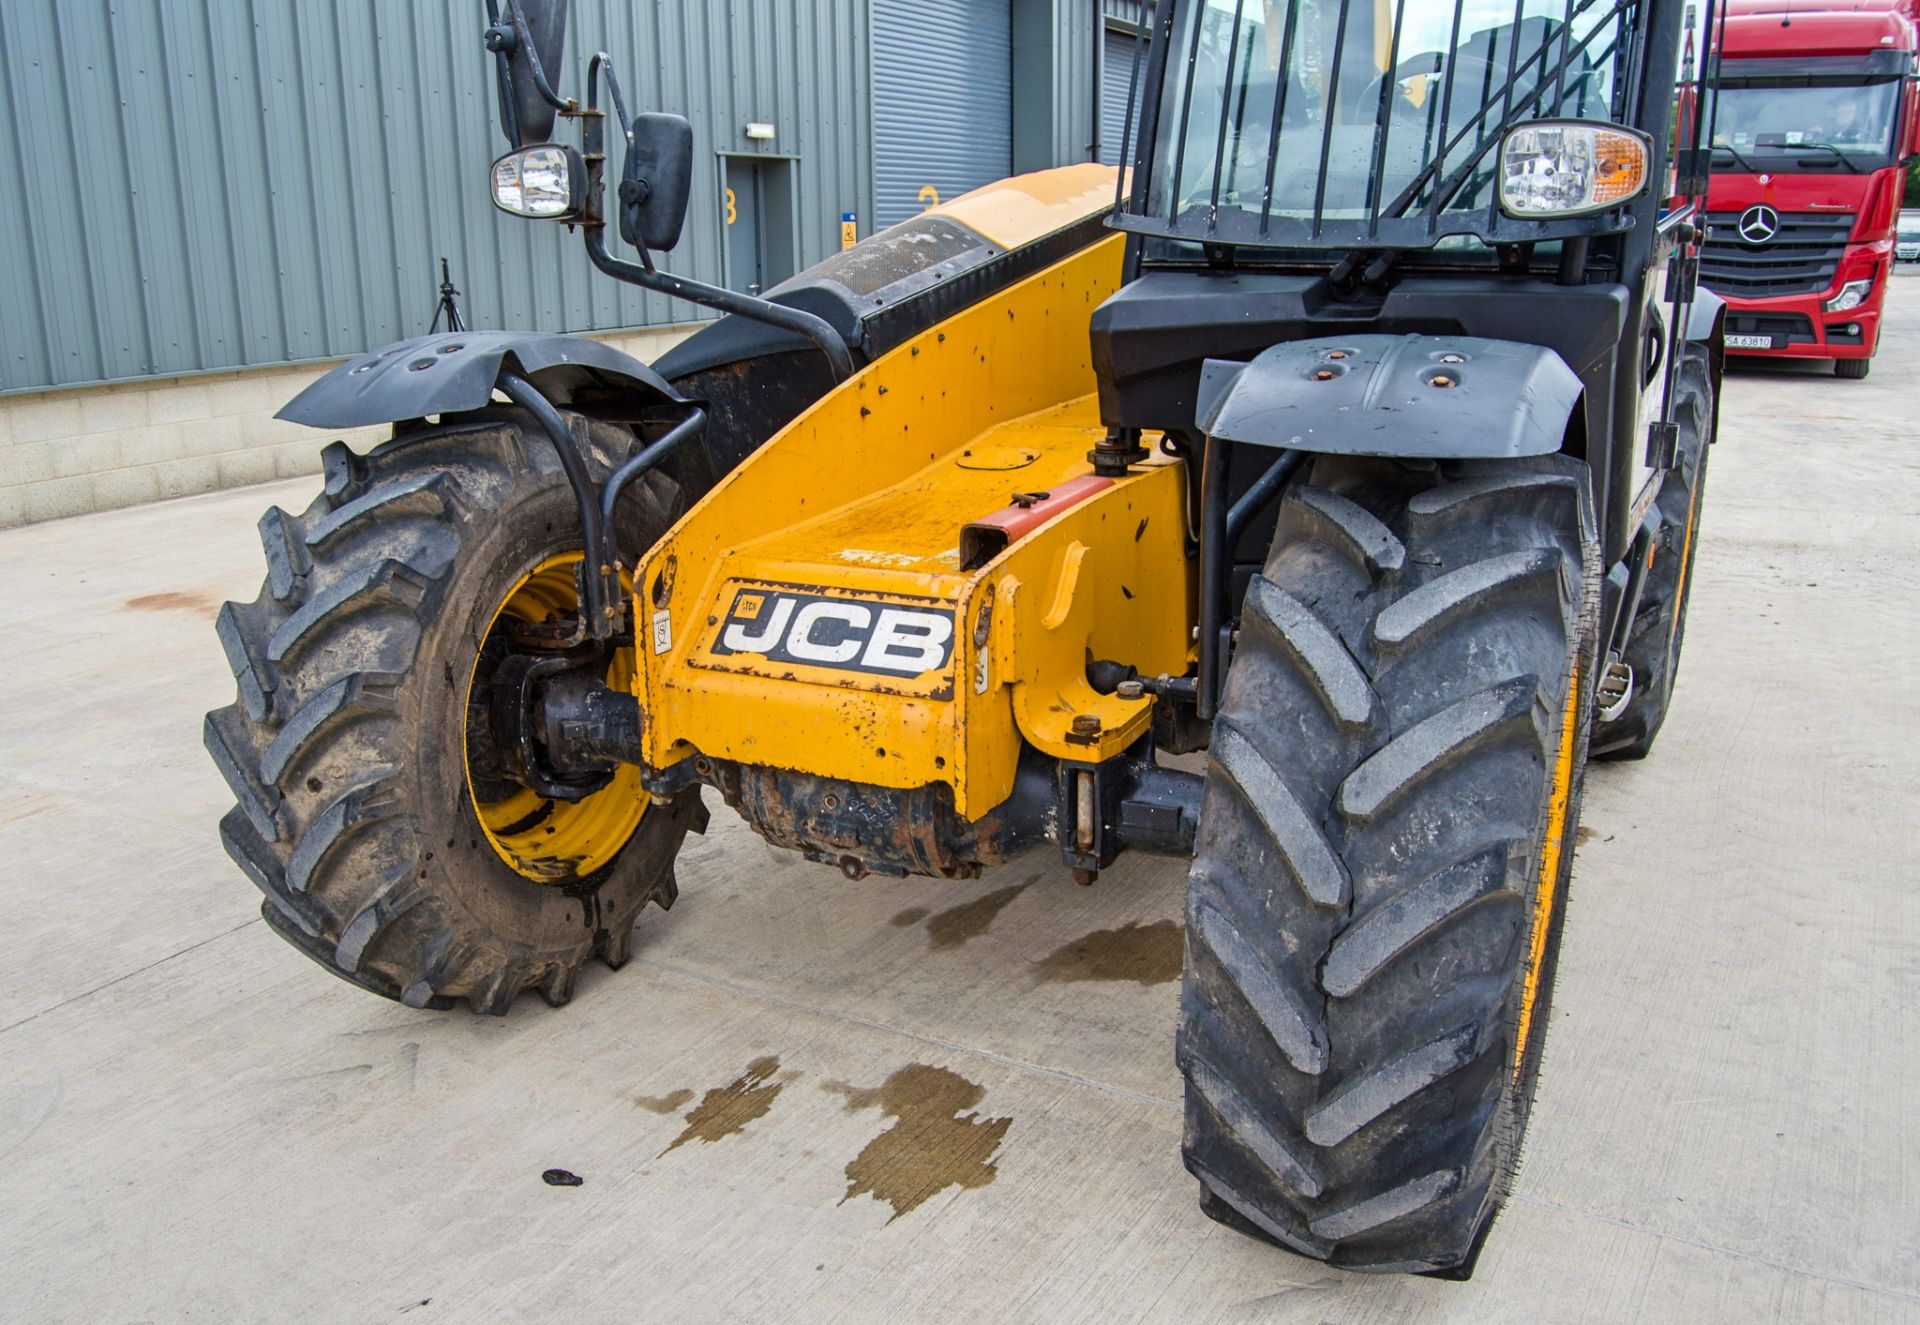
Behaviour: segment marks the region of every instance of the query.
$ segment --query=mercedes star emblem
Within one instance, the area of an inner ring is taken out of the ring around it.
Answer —
[[[1744,242],[1755,245],[1767,243],[1773,239],[1779,230],[1779,214],[1771,207],[1764,204],[1758,204],[1749,208],[1741,214],[1737,224],[1737,231]]]

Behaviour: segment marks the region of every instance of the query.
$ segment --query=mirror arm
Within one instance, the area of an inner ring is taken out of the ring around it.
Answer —
[[[526,54],[536,90],[547,103],[558,111],[570,112],[578,109],[577,103],[560,97],[552,87],[541,65],[536,45],[525,19],[517,7],[509,11],[509,20],[521,48]]]
[[[606,249],[604,223],[587,225],[584,239],[591,260],[602,273],[629,283],[727,313],[735,314],[805,336],[826,355],[837,383],[847,380],[855,370],[848,345],[832,324],[813,314],[614,258]]]
[[[848,344],[833,325],[817,315],[657,270],[647,249],[639,248],[639,265],[613,257],[607,248],[604,208],[606,168],[605,117],[599,113],[597,75],[604,65],[610,96],[625,141],[630,123],[609,56],[599,51],[589,63],[586,106],[582,126],[583,157],[588,171],[584,216],[580,221],[589,258],[598,270],[619,280],[726,313],[735,314],[802,335],[818,347],[827,358],[836,383],[846,381],[856,370]]]
[[[499,96],[509,148],[520,147],[520,136],[517,106],[513,97],[509,54],[505,49],[495,50],[497,94]],[[497,0],[487,0],[487,11],[489,23],[489,36],[501,26]]]
[[[598,79],[604,66],[611,104],[624,138],[630,134],[631,122],[610,56],[606,51],[599,51],[590,59],[587,78],[587,110],[590,115],[598,109]]]

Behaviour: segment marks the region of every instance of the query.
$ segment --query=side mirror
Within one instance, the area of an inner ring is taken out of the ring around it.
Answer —
[[[556,117],[557,88],[564,50],[568,0],[509,0],[484,33],[484,45],[498,57],[502,131],[515,148],[551,141]]]
[[[644,113],[634,116],[630,129],[619,196],[619,228],[624,241],[640,250],[670,252],[678,243],[690,200],[693,154],[693,128],[684,116],[661,113]]]

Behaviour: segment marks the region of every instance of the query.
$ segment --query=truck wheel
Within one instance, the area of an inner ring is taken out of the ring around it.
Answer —
[[[1342,1268],[1467,1274],[1516,1167],[1543,1038],[1579,803],[1596,641],[1599,565],[1589,478],[1583,463],[1556,456],[1526,461],[1451,463],[1425,474],[1390,462],[1326,457],[1284,501],[1270,558],[1249,586],[1213,742],[1189,895],[1178,1061],[1187,1081],[1184,1157],[1212,1217]]]
[[[1675,467],[1669,471],[1656,501],[1662,530],[1660,548],[1643,589],[1640,606],[1630,631],[1624,658],[1634,675],[1634,689],[1626,707],[1613,722],[1596,723],[1591,739],[1592,759],[1631,760],[1646,758],[1669,709],[1682,651],[1710,448],[1713,438],[1715,385],[1705,351],[1690,347],[1683,360],[1676,398],[1679,431]]]
[[[578,522],[570,487],[546,437],[518,410],[492,409],[398,436],[361,459],[337,442],[325,452],[325,491],[297,518],[275,507],[259,522],[269,572],[256,601],[224,605],[217,629],[238,682],[238,702],[207,715],[205,743],[239,802],[220,823],[225,848],[265,895],[264,918],[294,946],[341,978],[414,1007],[445,1007],[464,997],[475,1011],[502,1015],[528,985],[556,1006],[569,999],[578,969],[596,954],[616,968],[629,957],[633,922],[649,900],[667,907],[675,896],[673,857],[701,810],[696,797],[648,806],[631,767],[579,802],[544,799],[502,774],[485,719],[489,680],[512,626],[575,613]],[[642,550],[664,533],[681,506],[680,489],[658,472],[621,501],[622,546]],[[607,473],[637,446],[628,429],[574,418],[574,435],[596,477]],[[632,641],[609,664],[610,683],[632,676]]]
[[[1844,379],[1859,380],[1867,377],[1870,371],[1871,359],[1844,359],[1835,361],[1835,373],[1837,377]]]

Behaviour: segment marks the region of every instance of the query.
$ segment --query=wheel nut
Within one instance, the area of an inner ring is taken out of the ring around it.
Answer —
[[[1437,375],[1430,379],[1430,385],[1436,388],[1449,388],[1455,385],[1455,381],[1451,376],[1444,375]]]
[[[1332,370],[1323,368],[1314,372],[1314,380],[1321,381],[1332,380],[1336,375]]]

